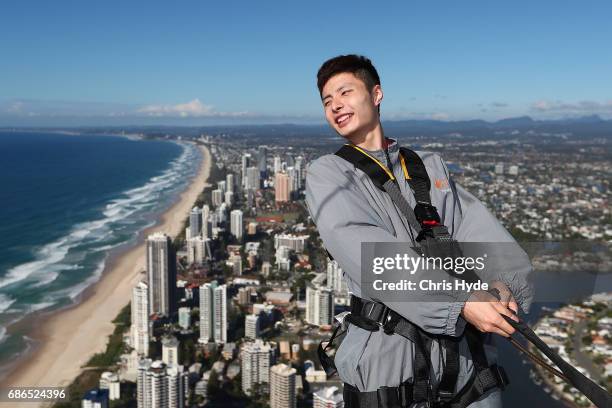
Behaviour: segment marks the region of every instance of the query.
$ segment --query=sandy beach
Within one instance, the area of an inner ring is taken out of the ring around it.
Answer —
[[[39,324],[31,336],[40,344],[20,362],[0,382],[0,388],[15,386],[36,386],[41,387],[66,386],[72,382],[92,355],[105,350],[108,338],[114,329],[112,321],[124,306],[130,302],[132,288],[145,276],[140,273],[145,270],[145,242],[139,242],[136,246],[119,255],[111,262],[107,264],[100,280],[85,291],[80,303],[60,311],[39,317]],[[144,236],[156,231],[164,232],[174,237],[178,235],[189,212],[200,193],[206,187],[212,164],[210,152],[206,147],[200,145],[203,155],[203,160],[197,174],[176,203],[163,214],[157,224],[145,231]],[[25,403],[21,405],[10,403],[12,407],[23,406],[28,408],[37,404]],[[9,404],[0,402],[0,407]]]

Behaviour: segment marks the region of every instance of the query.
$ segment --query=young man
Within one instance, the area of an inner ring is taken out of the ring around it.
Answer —
[[[312,162],[307,169],[306,186],[306,204],[326,248],[342,269],[351,293],[358,302],[363,296],[361,286],[361,242],[383,242],[402,243],[411,242],[416,235],[388,194],[375,187],[368,175],[343,158],[336,155],[325,155]],[[404,336],[379,330],[369,330],[350,324],[347,334],[335,355],[334,361],[340,378],[345,384],[345,407],[357,406],[388,407],[410,406],[413,402],[420,406],[442,406],[452,400],[451,395],[442,400],[437,392],[443,375],[446,353],[438,340],[430,342],[431,379],[428,402],[410,400],[410,396],[391,402],[381,395],[392,391],[393,395],[405,393],[415,376],[415,344]],[[327,60],[317,74],[318,86],[327,122],[347,143],[357,147],[384,163],[397,180],[402,195],[414,209],[416,200],[402,169],[398,141],[385,137],[380,120],[380,105],[384,97],[379,77],[369,59],[357,55],[344,55]],[[402,302],[384,303],[387,307],[431,336],[458,338],[458,371],[453,393],[457,396],[470,380],[476,369],[464,335],[467,322],[481,332],[510,336],[514,330],[500,315],[506,315],[516,319],[513,313],[518,311],[518,306],[527,311],[532,295],[526,279],[532,268],[528,261],[519,263],[508,270],[499,271],[499,278],[493,284],[500,296],[499,300],[489,292],[477,291],[443,302]],[[453,182],[442,159],[434,153],[417,152],[424,164],[431,181],[431,204],[437,208],[441,220],[453,238],[460,242],[496,242],[516,244],[513,238],[478,199]],[[489,389],[466,403],[471,407],[498,407],[502,405],[498,389]],[[495,349],[486,345],[488,364],[494,363]]]

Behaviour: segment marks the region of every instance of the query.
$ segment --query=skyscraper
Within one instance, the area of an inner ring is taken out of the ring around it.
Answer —
[[[221,204],[224,200],[223,192],[218,189],[214,189],[216,190],[212,190],[212,194],[211,198],[212,204],[215,208],[221,205]]]
[[[310,324],[316,325],[318,326],[331,325],[333,321],[334,311],[334,302],[332,289],[324,288],[316,288],[309,284],[306,289],[306,316],[305,320]]]
[[[274,156],[274,165],[273,163],[274,168],[274,172],[275,174],[281,171],[281,158],[278,156]]]
[[[190,224],[189,229],[190,227],[190,237],[195,237],[201,234],[202,226],[202,212],[200,208],[196,206],[191,210],[189,220]]]
[[[206,283],[200,286],[200,336],[198,341],[205,344],[211,341],[218,343],[227,343],[227,296],[226,285],[219,285],[214,281],[210,283]]]
[[[170,237],[162,233],[155,233],[147,237],[147,260],[146,264],[149,301],[149,314],[156,314],[162,316],[173,317],[176,307],[176,256],[172,247]]]
[[[149,350],[149,339],[150,335],[149,328],[149,305],[148,288],[147,284],[143,282],[139,282],[132,290],[131,317],[131,337],[132,347],[141,355],[148,356]]]
[[[242,239],[244,229],[243,222],[243,214],[241,210],[237,209],[232,211],[231,212],[231,224],[230,228],[231,232],[238,240]]]
[[[274,185],[275,189],[275,200],[277,203],[281,202],[285,202],[289,201],[290,187],[290,180],[288,174],[281,172],[277,172],[275,176],[275,181]]]
[[[233,201],[234,193],[230,191],[227,191],[224,196],[224,203],[228,205],[230,208],[233,204]]]
[[[296,408],[296,369],[282,363],[273,366],[270,371],[270,408]]]
[[[258,338],[260,334],[260,329],[261,319],[259,315],[254,314],[250,314],[245,317],[245,337],[254,340]]]
[[[187,394],[188,379],[187,374],[182,366],[167,366],[161,361],[153,361],[150,359],[142,359],[139,364],[137,382],[137,408],[184,408]]]
[[[304,160],[303,156],[298,156],[295,161],[294,169],[295,167],[297,174],[297,188],[300,189],[302,188],[303,162]]]
[[[209,206],[205,204],[202,208],[202,236],[205,238],[210,238],[210,229],[209,220],[210,210]]]
[[[241,363],[242,385],[242,389],[246,395],[250,395],[254,384],[269,384],[270,367],[274,364],[274,351],[270,345],[259,339],[254,342],[244,343],[241,352]]]
[[[235,179],[234,174],[229,173],[229,174],[226,175],[226,184],[227,192],[235,192]]]
[[[242,155],[241,167],[242,187],[246,189],[247,187],[246,180],[247,182],[247,169],[250,165],[251,160],[251,156],[248,152]]]
[[[329,260],[327,264],[327,287],[332,290],[333,290],[335,295],[342,296],[346,296],[348,293],[348,289],[346,281],[343,277],[342,269],[335,260]]]
[[[290,196],[295,196],[299,188],[299,174],[298,170],[294,167],[288,167],[286,171],[289,177],[289,182]]]
[[[190,328],[191,324],[191,309],[188,307],[182,307],[178,309],[179,320],[179,324],[181,328],[186,330]]]
[[[197,236],[198,237],[187,239],[187,255],[189,263],[195,263],[202,264],[207,261],[211,259],[212,255],[210,245],[210,239]]]
[[[258,190],[260,187],[260,176],[259,169],[256,167],[248,167],[246,171],[246,175],[247,177],[245,185],[245,189],[249,189]]]
[[[168,366],[179,366],[179,351],[178,349],[179,345],[179,341],[173,336],[168,336],[163,338],[162,339],[162,361]]]
[[[264,180],[267,176],[267,147],[265,146],[259,146],[258,153],[258,165],[260,176]]]

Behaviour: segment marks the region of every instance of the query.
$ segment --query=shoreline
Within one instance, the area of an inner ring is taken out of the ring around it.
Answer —
[[[34,328],[28,335],[34,342],[30,351],[20,356],[12,362],[0,381],[0,388],[32,386],[44,387],[59,386],[67,386],[81,373],[81,369],[94,354],[105,350],[108,338],[113,333],[114,327],[112,321],[123,307],[131,301],[132,288],[144,277],[145,263],[145,240],[147,235],[156,231],[164,232],[173,238],[180,234],[183,224],[196,200],[208,184],[208,180],[212,166],[212,159],[209,148],[198,144],[203,156],[198,172],[176,202],[158,218],[157,222],[140,233],[138,242],[109,260],[99,280],[82,292],[75,304],[50,312],[35,313],[27,322]],[[32,402],[22,405],[33,407]]]

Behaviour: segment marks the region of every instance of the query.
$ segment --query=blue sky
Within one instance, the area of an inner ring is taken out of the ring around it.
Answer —
[[[578,2],[562,1],[498,2],[485,1],[445,2],[359,2],[225,1],[218,4],[204,1],[159,2],[113,1],[23,1],[0,5],[0,125],[81,124],[212,124],[217,123],[322,122],[322,110],[315,83],[316,70],[325,59],[343,53],[361,53],[371,58],[380,73],[385,97],[382,106],[383,119],[432,118],[447,120],[480,118],[490,120],[522,115],[545,119],[596,114],[612,119],[612,3],[605,1]]]

